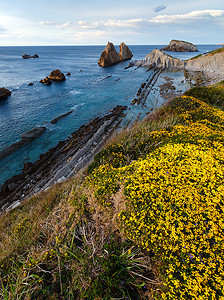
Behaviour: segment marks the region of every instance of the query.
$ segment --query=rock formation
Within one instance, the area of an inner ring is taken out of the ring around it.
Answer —
[[[119,56],[121,60],[121,61],[126,60],[128,60],[132,58],[133,56],[132,52],[130,50],[127,45],[123,42],[122,42],[119,47],[120,49]]]
[[[37,58],[38,58],[40,57],[36,54],[33,55],[33,56],[25,54],[23,54],[22,57],[24,59]]]
[[[113,44],[113,43],[108,42],[108,43],[106,47],[103,51],[99,60],[98,63],[101,67],[107,67],[118,63],[122,61],[121,60],[120,57]]]
[[[64,74],[58,69],[53,71],[52,71],[50,75],[49,74],[49,79],[53,81],[65,81],[66,79]]]
[[[186,62],[185,69],[195,71],[199,70],[208,74],[208,75],[211,74],[212,75],[208,77],[218,76],[221,80],[219,81],[224,80],[224,47],[219,49],[218,49],[204,55],[199,56],[188,60]]]
[[[8,89],[4,88],[0,88],[0,101],[3,100],[7,99],[11,94],[11,93]]]
[[[161,50],[168,51],[185,52],[197,52],[198,50],[196,46],[189,42],[176,40],[172,40],[169,44],[169,46],[163,47],[165,48]]]
[[[162,67],[166,69],[183,69],[184,67],[184,62],[178,59],[166,54],[163,52],[157,49],[154,49],[150,54],[146,55],[146,57],[142,60],[136,62],[137,65],[145,67],[158,67],[158,68]]]
[[[13,153],[23,147],[27,145],[39,137],[45,132],[46,128],[47,127],[37,127],[35,128],[22,134],[21,137],[22,140],[19,141],[7,147],[0,151],[0,161],[9,155]]]
[[[52,83],[52,81],[47,77],[45,78],[41,80],[40,79],[40,83],[47,85],[53,84]]]
[[[107,46],[106,47],[103,51],[99,60],[98,63],[101,67],[107,67],[118,63],[124,60],[128,60],[132,58],[133,54],[132,53],[126,44],[123,41],[120,45],[120,50],[119,55],[115,48],[113,44],[113,43],[108,42]]]

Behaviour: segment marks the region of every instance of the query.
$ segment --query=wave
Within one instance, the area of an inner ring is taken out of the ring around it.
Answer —
[[[82,103],[75,105],[70,108],[75,111],[76,110],[80,107],[81,107],[87,103]]]
[[[71,94],[76,95],[81,93],[82,92],[77,90],[73,90],[71,91],[67,94]]]

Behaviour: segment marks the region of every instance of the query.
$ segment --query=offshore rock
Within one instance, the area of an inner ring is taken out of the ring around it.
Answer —
[[[113,43],[108,42],[107,46],[106,47],[103,51],[99,60],[98,59],[98,64],[102,67],[107,67],[118,63],[122,61],[121,60],[120,57],[113,44]]]
[[[196,46],[189,42],[177,40],[172,40],[169,44],[169,46],[163,47],[165,48],[161,50],[167,51],[184,52],[198,52],[198,50]]]
[[[144,67],[155,68],[159,68],[161,67],[167,69],[183,69],[184,67],[184,62],[167,54],[157,49],[154,49],[150,54],[146,55],[146,57],[142,60],[136,62],[137,65]]]
[[[130,60],[133,56],[132,52],[130,50],[127,45],[123,42],[122,42],[119,47],[120,49],[119,56],[121,60],[121,61],[126,60]]]
[[[65,81],[66,79],[64,74],[58,69],[53,71],[52,71],[50,75],[49,74],[49,79],[51,80],[60,82],[61,81]]]
[[[52,81],[47,77],[45,78],[41,80],[40,79],[40,83],[47,85],[53,84],[52,83]]]
[[[33,55],[33,56],[25,54],[23,54],[22,57],[24,59],[37,58],[38,58],[40,57],[36,54]]]
[[[11,93],[8,89],[4,88],[0,88],[0,101],[3,100],[7,99],[11,94]]]

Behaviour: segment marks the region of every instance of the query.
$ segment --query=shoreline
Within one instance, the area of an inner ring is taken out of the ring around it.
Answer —
[[[1,189],[0,194],[0,208],[1,212],[11,209],[19,205],[21,201],[35,194],[47,189],[54,184],[62,182],[71,177],[91,161],[98,151],[100,151],[106,141],[112,134],[120,124],[124,116],[124,111],[128,107],[117,105],[115,108],[103,117],[97,117],[71,134],[66,140],[60,141],[56,147],[50,149],[45,153],[40,155],[39,159],[33,163],[29,162],[25,164],[22,172],[6,180]]]

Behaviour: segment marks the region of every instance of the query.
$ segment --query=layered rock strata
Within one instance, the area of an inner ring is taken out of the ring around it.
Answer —
[[[15,205],[27,196],[30,196],[34,193],[46,189],[55,183],[60,182],[72,176],[89,162],[102,147],[107,138],[113,133],[115,129],[120,123],[124,115],[125,106],[117,106],[108,114],[101,118],[97,118],[87,124],[82,126],[76,131],[66,140],[61,142],[54,148],[50,149],[47,153],[40,155],[39,160],[34,163],[25,163],[22,173],[19,174],[6,181],[3,186],[0,193],[0,209],[4,206],[4,210]]]
[[[161,50],[167,51],[184,52],[196,52],[198,51],[197,47],[193,44],[189,42],[177,40],[172,40],[169,44],[168,46],[164,47],[165,48]]]
[[[183,69],[184,67],[184,62],[178,59],[166,54],[163,52],[157,49],[154,49],[150,54],[146,55],[146,57],[142,60],[137,61],[136,63],[138,66],[154,68],[153,67],[159,68],[172,69]]]

